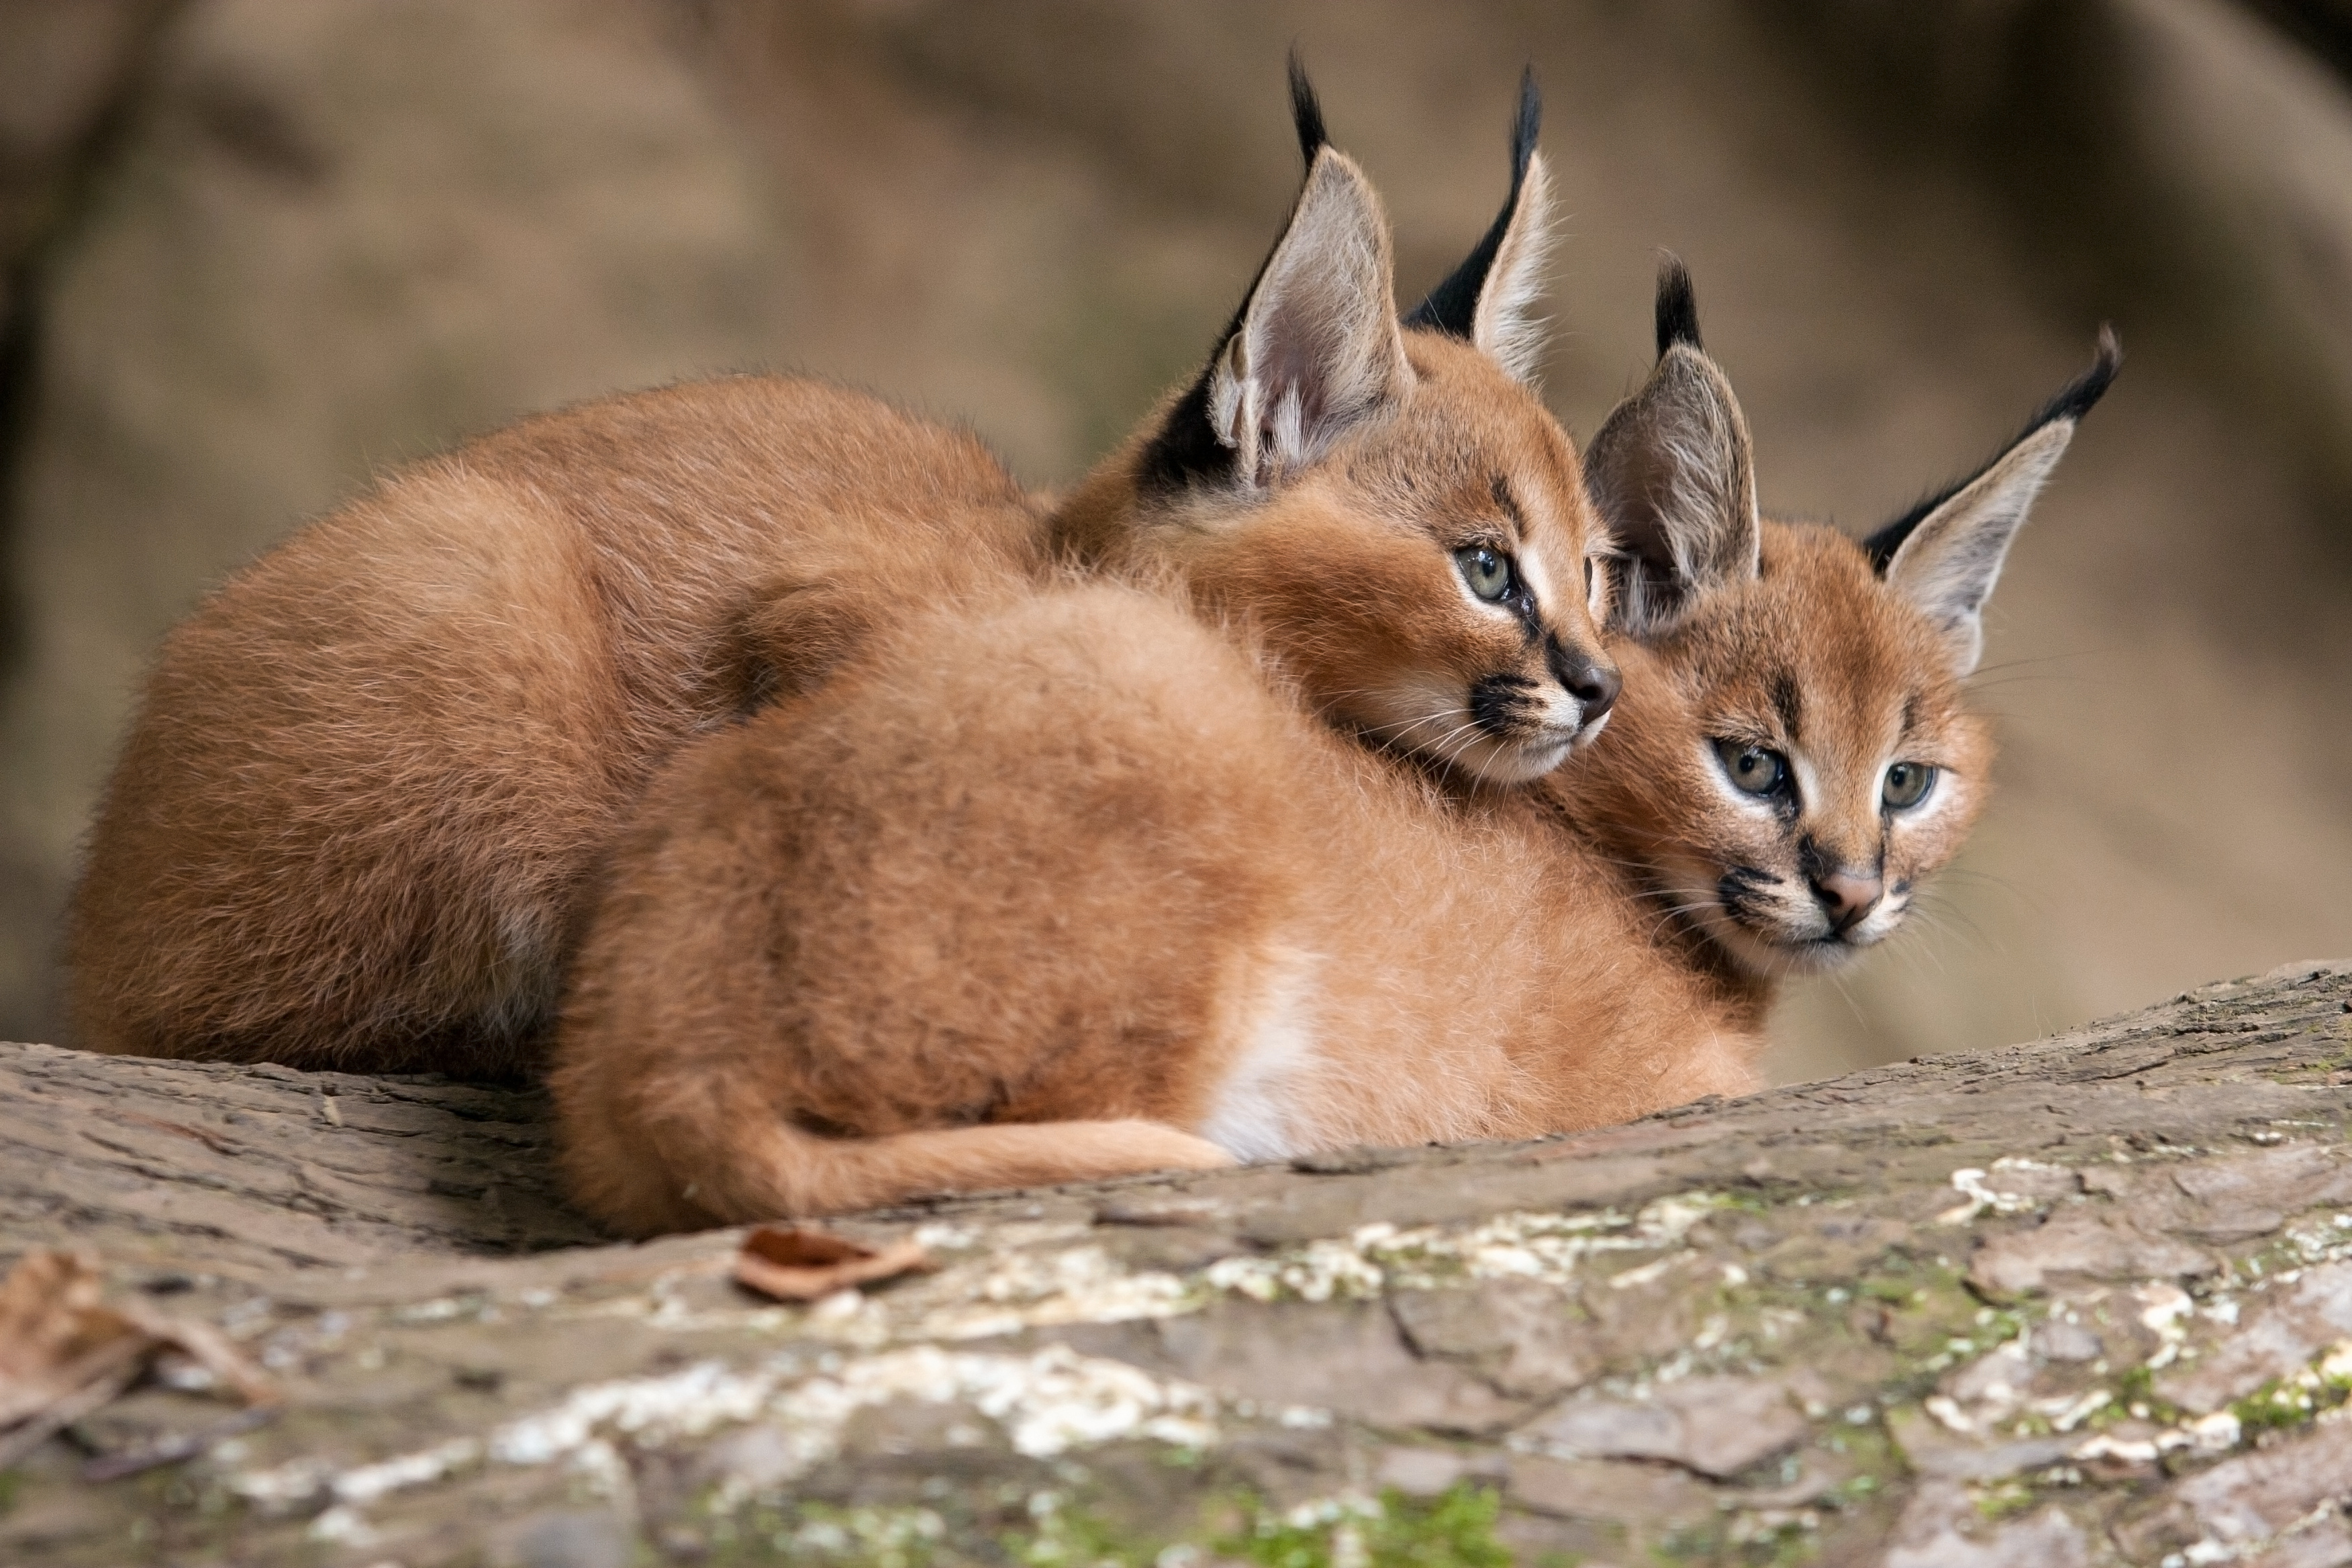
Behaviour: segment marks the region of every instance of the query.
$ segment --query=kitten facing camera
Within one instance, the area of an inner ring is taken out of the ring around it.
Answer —
[[[1628,696],[1607,741],[1544,784],[1601,849],[1633,868],[1639,892],[1692,958],[1764,1000],[1775,980],[1832,972],[1898,930],[1922,883],[1955,856],[1985,802],[1994,746],[1986,720],[1970,710],[1961,686],[1982,654],[1981,615],[2015,535],[2085,416],[2121,366],[2115,338],[2103,331],[2094,364],[2046,403],[1994,459],[1859,542],[1828,527],[1759,520],[1746,425],[1701,345],[1688,277],[1672,262],[1663,272],[1658,304],[1659,363],[1647,385],[1613,414],[1593,440],[1586,466],[1597,501],[1620,542],[1613,656],[1624,665]]]
[[[1954,853],[1983,798],[1990,746],[1958,685],[1977,658],[1979,614],[2035,490],[2116,368],[2113,346],[1982,473],[1867,542],[1759,518],[1745,418],[1700,342],[1688,279],[1670,266],[1659,290],[1660,363],[1593,441],[1587,475],[1619,551],[1604,578],[1624,686],[1607,735],[1529,788],[1463,790],[1341,738],[1276,672],[1278,655],[1202,623],[1181,595],[1111,584],[1058,585],[979,614],[945,614],[876,639],[813,695],[688,751],[655,786],[622,843],[577,967],[553,1074],[568,1176],[582,1205],[628,1234],[866,1207],[918,1195],[1287,1157],[1332,1147],[1524,1137],[1620,1121],[1705,1095],[1750,1090],[1777,980],[1870,945],[1896,925],[1916,884]]]

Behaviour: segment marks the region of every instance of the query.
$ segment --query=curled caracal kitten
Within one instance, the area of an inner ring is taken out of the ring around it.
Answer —
[[[1992,465],[1868,542],[1758,519],[1746,426],[1724,377],[1700,349],[1687,279],[1670,267],[1660,291],[1661,363],[1593,443],[1591,484],[1624,543],[1616,616],[1627,682],[1612,735],[1529,791],[1448,793],[1315,723],[1244,645],[1148,594],[1109,584],[1054,589],[975,615],[944,615],[870,645],[818,693],[686,752],[656,785],[623,842],[575,974],[552,1075],[568,1179],[583,1205],[629,1234],[869,1206],[914,1195],[1274,1158],[1351,1143],[1518,1137],[1615,1121],[1701,1096],[1750,1089],[1773,977],[1828,964],[1891,931],[1910,889],[1953,854],[1982,799],[1990,745],[1958,689],[1976,657],[1981,606],[2034,493],[2116,368],[2112,347]]]
[[[890,561],[908,600],[983,595],[1028,570],[1036,518],[1018,486],[977,440],[819,383],[747,376],[637,393],[530,419],[396,473],[249,563],[207,597],[164,641],[96,813],[68,915],[68,984],[74,1043],[110,1052],[478,1077],[516,1076],[538,1065],[595,864],[656,766],[678,746],[811,679],[855,637],[863,605],[839,585]]]
[[[682,744],[818,683],[861,640],[933,607],[1022,593],[1042,565],[1041,513],[976,440],[822,384],[747,376],[618,397],[530,420],[395,475],[237,573],[167,638],[95,819],[69,918],[69,989],[77,1042],[104,1051],[492,1077],[537,1068],[601,858],[653,772]],[[1523,91],[1510,199],[1485,242],[1402,327],[1395,316],[1386,220],[1362,173],[1327,143],[1311,89],[1294,69],[1293,102],[1308,174],[1284,233],[1209,366],[1074,495],[1052,530],[1067,552],[1116,569],[1185,574],[1209,614],[1251,627],[1316,710],[1374,740],[1498,782],[1535,777],[1599,730],[1617,688],[1592,617],[1599,534],[1571,449],[1523,381],[1549,197],[1531,82]]]

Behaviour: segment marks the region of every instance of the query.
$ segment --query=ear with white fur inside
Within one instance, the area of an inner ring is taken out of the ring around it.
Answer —
[[[1406,318],[1406,324],[1464,338],[1496,359],[1515,379],[1533,383],[1545,348],[1544,321],[1532,313],[1542,289],[1551,236],[1552,188],[1546,163],[1535,148],[1541,120],[1540,96],[1530,67],[1524,72],[1513,138],[1513,174],[1509,195],[1490,228],[1472,253]]]
[[[1946,637],[1955,673],[1966,676],[1979,665],[1982,647],[1981,615],[2018,530],[2069,445],[2081,418],[2102,396],[2120,368],[2121,353],[2112,331],[2103,328],[2095,363],[2042,409],[2022,433],[1979,473],[1927,500],[1865,541],[1864,546],[1885,581],[1919,608]]]
[[[1146,493],[1175,494],[1198,486],[1263,489],[1286,473],[1311,464],[1346,431],[1402,393],[1412,379],[1394,311],[1391,240],[1381,205],[1360,169],[1328,144],[1321,110],[1296,53],[1288,63],[1293,116],[1307,173],[1285,230],[1199,378],[1171,404],[1140,450],[1136,479]]]
[[[1656,304],[1659,359],[1644,385],[1612,412],[1591,443],[1584,464],[1589,492],[1622,553],[1616,619],[1633,636],[1654,636],[1670,628],[1704,593],[1720,586],[1752,580],[1758,573],[1759,530],[1748,430],[1727,381],[1699,343],[1693,287],[1682,263],[1669,256],[1662,266]]]
[[[1378,198],[1362,174],[1347,157],[1327,146],[1318,151],[1289,226],[1262,272],[1241,320],[1210,372],[1206,411],[1216,440],[1234,453],[1237,475],[1260,487],[1313,462],[1342,434],[1399,393],[1412,379],[1393,311],[1390,237]]]

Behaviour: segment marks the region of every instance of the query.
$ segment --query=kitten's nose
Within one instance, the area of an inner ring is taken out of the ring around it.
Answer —
[[[1590,725],[1611,710],[1622,689],[1622,677],[1614,667],[1592,656],[1566,649],[1556,642],[1549,651],[1549,663],[1556,679],[1581,704],[1581,721]]]
[[[1811,886],[1836,933],[1843,934],[1867,915],[1884,892],[1884,877],[1838,870],[1813,880]]]

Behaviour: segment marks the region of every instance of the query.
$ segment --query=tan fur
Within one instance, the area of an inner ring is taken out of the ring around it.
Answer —
[[[1516,1137],[1601,1124],[1753,1084],[1762,1022],[1779,975],[1827,966],[1892,931],[1918,881],[1951,857],[1981,804],[1991,745],[1958,691],[1962,665],[1937,608],[1832,530],[1758,521],[1744,419],[1693,340],[1617,417],[1601,492],[1626,496],[1625,468],[1654,479],[1617,522],[1630,548],[1674,533],[1677,549],[1646,563],[1643,637],[1621,642],[1627,686],[1610,736],[1529,792],[1463,792],[1337,738],[1278,671],[1153,593],[1104,584],[958,607],[871,643],[821,690],[687,751],[653,790],[620,849],[567,1005],[553,1076],[569,1180],[584,1206],[630,1234],[861,1205],[929,1192],[1277,1156],[1339,1145]],[[1718,748],[1726,742],[1786,752],[1791,789],[1769,802],[1738,792]],[[1865,917],[1834,931],[1821,879],[1865,867],[1884,881]],[[1885,805],[1888,768],[1906,762],[1942,770],[1916,807]]]
[[[536,418],[401,474],[265,555],[205,601],[167,640],[96,819],[69,927],[76,1037],[102,1050],[385,1070],[507,1074],[536,1060],[593,866],[654,766],[687,739],[727,724],[768,691],[808,685],[856,637],[860,620],[1024,570],[1034,521],[1014,483],[971,437],[913,420],[866,397],[810,383],[745,377],[642,394]]]
[[[612,399],[526,422],[395,477],[259,559],[199,607],[167,640],[96,819],[69,921],[70,991],[77,1039],[99,1050],[486,1076],[536,1067],[600,858],[652,772],[679,746],[765,704],[810,689],[868,636],[942,601],[1012,591],[1039,566],[1034,510],[978,442],[830,387],[750,377]],[[1381,742],[1499,780],[1534,777],[1594,732],[1614,690],[1584,583],[1599,540],[1570,449],[1538,404],[1488,354],[1396,321],[1385,220],[1360,170],[1328,146],[1317,151],[1289,230],[1212,368],[1243,426],[1172,400],[1066,510],[1136,537],[1097,564],[1191,574],[1212,613],[1254,626],[1316,707]],[[1144,490],[1134,458],[1177,416],[1213,458],[1241,439],[1250,460]],[[1452,551],[1492,543],[1537,590],[1501,606],[1471,596]]]
[[[1434,755],[1475,776],[1506,784],[1540,776],[1598,731],[1561,677],[1592,673],[1614,694],[1614,673],[1596,653],[1597,558],[1607,539],[1593,515],[1572,447],[1536,395],[1481,350],[1431,331],[1402,334],[1412,381],[1392,407],[1351,434],[1291,485],[1267,495],[1188,496],[1181,507],[1155,500],[1137,480],[1150,428],[1105,463],[1052,517],[1048,537],[1058,552],[1092,569],[1174,568],[1207,613],[1251,626],[1326,718],[1386,746]],[[1531,584],[1536,625],[1476,602],[1463,585],[1453,552],[1484,544],[1507,554]],[[1501,680],[1525,692],[1505,724],[1476,723],[1472,695],[1481,682]]]
[[[1065,589],[893,634],[813,697],[694,746],[658,782],[615,858],[615,880],[578,963],[553,1074],[572,1184],[584,1205],[629,1233],[856,1206],[932,1190],[1101,1175],[1115,1121],[1159,1123],[1114,1169],[1201,1165],[1336,1144],[1507,1137],[1608,1121],[1749,1083],[1747,1020],[1709,982],[1654,955],[1622,886],[1597,859],[1565,852],[1561,828],[1531,795],[1453,798],[1312,721],[1236,644],[1154,595],[1101,584]],[[1219,1145],[1221,1088],[1285,1026],[1302,1031],[1307,1052],[1270,1086],[1285,1107],[1236,1152]],[[993,1169],[988,1145],[1024,1121],[1040,1141]],[[949,1140],[969,1141],[952,1183],[941,1176]],[[1059,1167],[1035,1159],[1039,1145],[1069,1151]]]
[[[1921,881],[1954,856],[1983,805],[1994,751],[1988,725],[1967,709],[1940,631],[1875,574],[1853,541],[1827,527],[1764,523],[1759,575],[1706,595],[1673,631],[1652,645],[1621,647],[1629,695],[1607,740],[1549,782],[1608,853],[1640,867],[1639,879],[1669,929],[1680,930],[1697,963],[1729,959],[1728,970],[1757,981],[1828,971],[1894,931]],[[1759,744],[1789,756],[1801,786],[1789,804],[1755,802],[1731,785],[1711,742],[1721,738]],[[1843,934],[1833,932],[1811,881],[1836,867],[1869,870],[1885,888],[1866,919]],[[1885,811],[1879,797],[1885,769],[1900,759],[1940,770],[1929,796],[1910,811]],[[1727,874],[1747,883],[1735,898],[1724,893]]]
[[[1621,648],[1628,685],[1611,734],[1530,793],[1459,795],[1332,738],[1234,647],[1144,593],[1099,585],[936,620],[869,652],[814,699],[698,745],[658,784],[616,859],[616,881],[583,955],[553,1075],[573,1190],[588,1208],[631,1234],[861,1205],[934,1190],[945,1140],[971,1138],[961,1181],[996,1186],[1102,1174],[1114,1117],[1219,1138],[1219,1100],[1268,1027],[1294,1026],[1305,1052],[1265,1087],[1274,1133],[1257,1145],[1223,1136],[1227,1154],[1262,1158],[1338,1145],[1512,1137],[1609,1123],[1700,1096],[1750,1089],[1773,975],[1820,963],[1800,915],[1775,928],[1665,914],[1733,867],[1790,868],[1809,836],[1858,859],[1882,837],[1906,887],[1949,858],[1980,802],[1990,743],[1959,701],[1937,629],[1876,577],[1854,543],[1824,529],[1764,524],[1761,576],[1703,595],[1675,637]],[[1760,824],[1714,778],[1713,736],[1753,730],[1802,752],[1826,786],[1821,805]],[[1927,823],[1887,822],[1854,799],[1897,754],[1946,767],[1943,806]],[[1066,1165],[993,1162],[980,1135],[1024,1121],[1069,1149]],[[1211,1162],[1156,1136],[1133,1142],[1127,1170]],[[1796,729],[1779,729],[1783,681],[1801,693]]]

